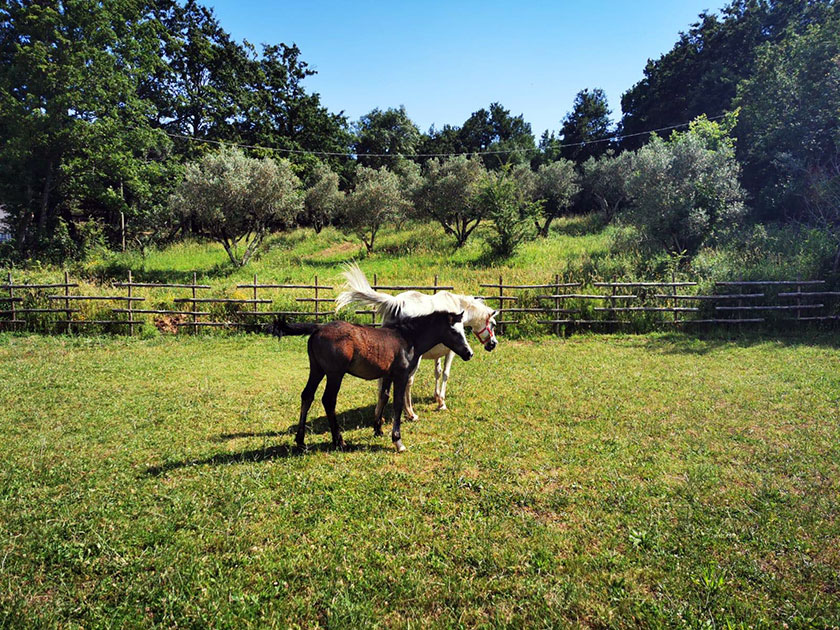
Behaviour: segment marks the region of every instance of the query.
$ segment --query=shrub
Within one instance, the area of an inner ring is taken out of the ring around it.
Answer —
[[[542,201],[529,201],[505,168],[501,172],[488,174],[481,185],[477,198],[477,202],[482,214],[493,221],[494,236],[489,239],[492,252],[496,255],[507,257],[511,255],[522,242],[534,234],[536,218],[542,207]]]

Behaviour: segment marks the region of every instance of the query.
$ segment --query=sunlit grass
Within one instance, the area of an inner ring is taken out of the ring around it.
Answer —
[[[827,627],[840,618],[840,482],[840,352],[833,337],[771,341],[700,339],[674,335],[589,337],[501,343],[496,351],[453,366],[446,413],[433,412],[430,365],[424,365],[414,391],[421,420],[402,427],[408,452],[400,456],[370,429],[375,384],[347,378],[337,404],[349,451],[333,452],[319,400],[312,407],[308,454],[297,455],[290,449],[307,367],[304,340],[240,336],[165,337],[154,339],[17,337],[0,335],[0,435],[4,444],[0,481],[0,626],[17,627],[472,627],[480,625],[626,627]]]
[[[611,228],[604,228],[592,217],[576,217],[556,220],[550,237],[529,242],[509,260],[490,259],[485,239],[488,226],[481,225],[463,248],[455,249],[453,240],[436,224],[423,223],[386,227],[377,238],[376,250],[368,256],[359,240],[334,228],[327,228],[317,235],[310,229],[303,228],[270,237],[257,258],[244,269],[235,268],[220,245],[206,242],[179,243],[162,250],[150,250],[145,258],[134,252],[94,259],[83,266],[86,273],[103,279],[124,275],[130,268],[137,277],[191,279],[192,272],[197,272],[199,279],[224,279],[229,282],[245,282],[253,279],[253,275],[278,281],[311,282],[315,274],[325,282],[339,282],[342,263],[360,260],[366,271],[380,275],[392,282],[429,282],[438,274],[442,283],[458,283],[466,291],[474,291],[480,282],[489,280],[503,273],[512,279],[545,275],[548,280],[555,274],[582,271],[608,256]]]

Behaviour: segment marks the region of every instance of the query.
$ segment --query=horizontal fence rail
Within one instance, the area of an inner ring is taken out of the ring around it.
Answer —
[[[545,283],[506,283],[500,274],[497,283],[481,283],[482,299],[496,310],[497,332],[500,336],[524,326],[524,330],[564,334],[578,330],[643,330],[710,325],[741,327],[752,324],[837,322],[840,318],[840,291],[828,288],[824,280],[729,281],[703,285],[692,281],[601,281],[586,283],[557,275]],[[65,272],[63,282],[31,283],[15,281],[10,271],[0,288],[0,330],[31,330],[66,333],[94,330],[132,335],[149,323],[167,332],[213,328],[257,330],[276,317],[322,321],[348,316],[334,311],[334,300],[341,288],[322,283],[316,275],[311,283],[260,282],[255,273],[252,282],[235,285],[233,293],[227,288],[198,282],[198,273],[192,273],[192,282],[137,282],[129,270],[127,278],[98,288],[99,294],[89,294]],[[457,291],[456,286],[441,284],[437,275],[432,282],[423,284],[383,283],[373,274],[373,289],[392,293],[412,290],[424,292]],[[380,326],[375,309],[362,309],[346,312],[371,325]]]

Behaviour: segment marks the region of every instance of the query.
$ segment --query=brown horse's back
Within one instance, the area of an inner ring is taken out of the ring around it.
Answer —
[[[378,329],[342,321],[337,321],[326,324],[310,337],[308,346],[310,359],[318,364],[325,373],[342,372],[367,380],[381,378],[390,372],[398,356],[406,348],[406,342],[395,330],[384,328]]]

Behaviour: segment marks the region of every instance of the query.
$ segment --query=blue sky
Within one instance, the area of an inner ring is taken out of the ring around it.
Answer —
[[[546,129],[557,131],[578,90],[599,87],[605,90],[615,119],[620,118],[620,96],[642,77],[646,61],[667,52],[703,10],[715,11],[725,5],[724,0],[602,0],[538,2],[461,1],[391,2],[362,0],[293,2],[261,0],[205,0],[214,10],[222,26],[238,40],[246,39],[252,43],[297,43],[304,59],[318,74],[306,80],[307,89],[321,94],[323,104],[334,112],[343,111],[353,122],[376,107],[383,109],[403,105],[422,131],[445,124],[461,125],[471,113],[497,100],[515,115],[523,114],[537,138]]]

